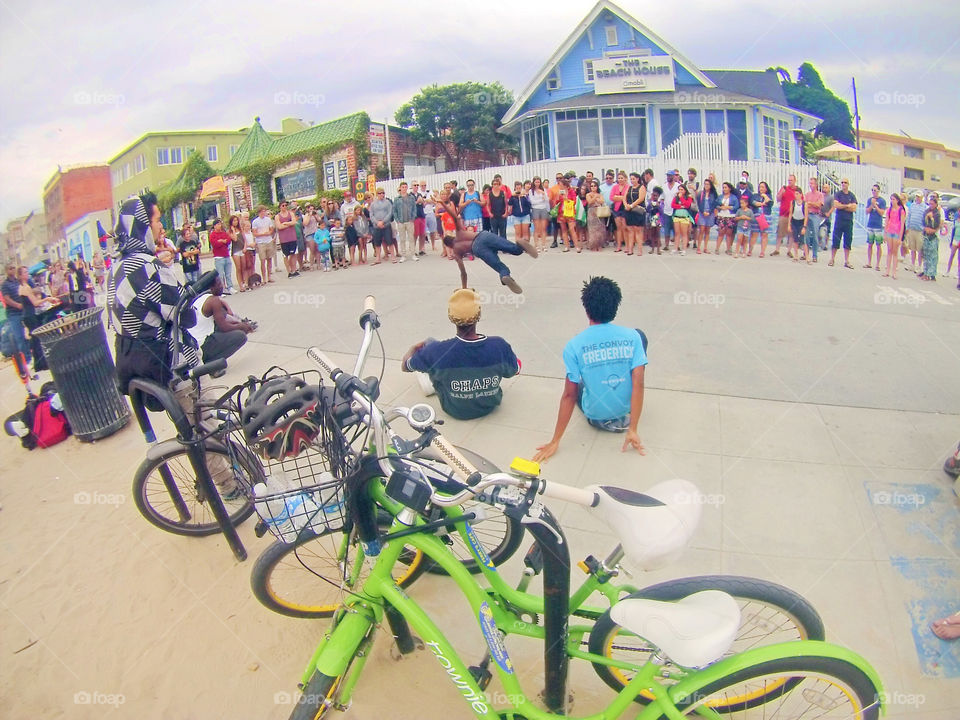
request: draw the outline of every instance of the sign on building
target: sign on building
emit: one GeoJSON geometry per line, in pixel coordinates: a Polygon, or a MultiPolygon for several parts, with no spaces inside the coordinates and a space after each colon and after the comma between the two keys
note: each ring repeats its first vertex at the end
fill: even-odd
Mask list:
{"type": "Polygon", "coordinates": [[[324,162],[324,189],[328,190],[333,189],[336,185],[336,167],[333,161],[324,162]]]}
{"type": "Polygon", "coordinates": [[[317,195],[316,180],[316,172],[314,168],[308,168],[294,173],[278,176],[275,180],[277,200],[311,197],[317,195]]]}
{"type": "Polygon", "coordinates": [[[347,189],[349,185],[348,163],[346,158],[337,160],[337,187],[341,189],[347,189]]]}
{"type": "Polygon", "coordinates": [[[386,155],[385,132],[384,124],[374,123],[369,124],[369,134],[370,150],[371,154],[382,155],[386,155]]]}
{"type": "Polygon", "coordinates": [[[594,81],[594,90],[596,95],[629,92],[651,92],[664,91],[673,92],[675,88],[674,65],[672,56],[668,55],[657,56],[644,55],[598,59],[593,61],[594,81]]]}

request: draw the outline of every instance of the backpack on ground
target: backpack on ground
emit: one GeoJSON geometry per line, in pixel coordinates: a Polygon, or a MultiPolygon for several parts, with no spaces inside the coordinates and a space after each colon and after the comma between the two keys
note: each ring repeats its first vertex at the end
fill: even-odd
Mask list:
{"type": "Polygon", "coordinates": [[[22,447],[32,450],[36,447],[47,448],[62,442],[72,433],[69,423],[62,409],[57,409],[59,398],[55,404],[51,401],[58,395],[53,381],[44,384],[38,395],[29,394],[23,410],[8,417],[3,426],[8,435],[20,438],[22,447]]]}

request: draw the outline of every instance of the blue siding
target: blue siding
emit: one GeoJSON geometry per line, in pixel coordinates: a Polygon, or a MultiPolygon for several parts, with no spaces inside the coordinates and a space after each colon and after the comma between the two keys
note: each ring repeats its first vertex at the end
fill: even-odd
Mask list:
{"type": "MultiPolygon", "coordinates": [[[[604,51],[642,49],[649,49],[652,55],[667,55],[665,50],[637,31],[619,17],[614,17],[613,24],[617,29],[617,46],[607,46],[605,27],[610,24],[604,20],[605,13],[590,26],[588,33],[583,33],[559,64],[559,73],[562,87],[553,92],[546,90],[546,80],[535,89],[530,98],[521,109],[520,113],[554,102],[593,92],[593,84],[584,82],[583,60],[603,58],[604,51]],[[591,49],[588,34],[593,38],[593,48],[591,49]]],[[[692,73],[674,62],[675,79],[678,85],[703,86],[703,83],[696,79],[692,73]]],[[[642,97],[642,93],[638,93],[638,100],[642,97]]]]}

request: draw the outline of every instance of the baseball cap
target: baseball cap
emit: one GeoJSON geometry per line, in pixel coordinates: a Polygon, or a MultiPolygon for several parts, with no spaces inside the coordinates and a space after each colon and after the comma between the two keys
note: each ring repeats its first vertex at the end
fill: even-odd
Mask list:
{"type": "Polygon", "coordinates": [[[453,324],[457,326],[463,326],[475,324],[480,319],[481,309],[479,299],[474,291],[469,289],[458,289],[451,296],[448,303],[448,317],[453,324]]]}
{"type": "Polygon", "coordinates": [[[667,170],[666,172],[666,176],[672,176],[676,174],[677,173],[673,170],[667,170]]]}
{"type": "Polygon", "coordinates": [[[918,197],[922,198],[924,196],[923,195],[922,191],[918,190],[917,190],[913,193],[913,197],[918,197]]]}

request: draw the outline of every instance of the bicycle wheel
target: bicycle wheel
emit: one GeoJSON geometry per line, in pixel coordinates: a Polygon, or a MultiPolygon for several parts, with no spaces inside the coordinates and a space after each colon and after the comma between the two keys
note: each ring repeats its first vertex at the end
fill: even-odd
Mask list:
{"type": "MultiPolygon", "coordinates": [[[[494,565],[499,565],[513,555],[523,540],[524,528],[518,521],[503,514],[493,506],[478,502],[468,501],[461,506],[464,514],[473,511],[482,512],[485,519],[481,522],[472,522],[471,526],[494,565]]],[[[455,529],[440,534],[451,550],[472,574],[482,572],[469,546],[455,529]]],[[[440,481],[448,475],[450,469],[440,458],[431,456],[417,458],[429,478],[432,474],[440,481]]],[[[500,471],[493,463],[467,449],[458,446],[457,448],[479,471],[485,474],[500,471]]],[[[435,574],[446,574],[442,567],[428,559],[425,564],[427,573],[435,574]]]]}
{"type": "Polygon", "coordinates": [[[689,688],[684,700],[675,705],[685,715],[710,715],[711,710],[737,720],[757,720],[773,718],[816,718],[820,720],[876,720],[879,716],[879,701],[880,691],[863,671],[847,661],[831,657],[809,655],[782,658],[758,664],[699,687],[689,688]]]}
{"type": "Polygon", "coordinates": [[[296,706],[290,716],[290,720],[319,720],[326,717],[335,710],[334,705],[334,698],[344,675],[333,677],[316,672],[305,687],[296,702],[296,706]]]}
{"type": "MultiPolygon", "coordinates": [[[[362,566],[355,572],[359,549],[342,531],[329,532],[318,535],[305,530],[294,544],[286,544],[278,540],[273,543],[258,557],[251,574],[251,587],[256,598],[268,609],[290,617],[303,618],[324,618],[332,616],[339,606],[345,593],[360,586],[369,573],[370,563],[361,558],[362,566]]],[[[400,587],[407,587],[424,571],[422,551],[409,548],[400,555],[400,563],[394,569],[394,579],[400,587]]],[[[381,532],[387,533],[390,523],[390,517],[380,517],[381,532]]]]}
{"type": "MultiPolygon", "coordinates": [[[[186,446],[172,442],[154,458],[146,459],[137,470],[133,484],[133,499],[140,513],[152,524],[171,533],[189,536],[204,536],[221,532],[208,503],[199,499],[196,475],[188,457],[186,446]],[[164,474],[174,486],[179,507],[165,484],[164,474]]],[[[251,487],[263,477],[262,466],[246,449],[231,442],[229,448],[211,438],[204,443],[208,468],[217,486],[236,485],[240,490],[233,499],[223,498],[224,506],[232,524],[239,525],[253,513],[254,508],[249,496],[251,487]]]]}
{"type": "MultiPolygon", "coordinates": [[[[717,575],[676,579],[642,589],[627,597],[666,601],[675,601],[694,593],[706,590],[722,590],[737,599],[741,612],[741,625],[733,644],[727,655],[742,652],[758,646],[798,640],[823,640],[825,635],[823,624],[817,612],[802,596],[783,586],[755,578],[717,575]]],[[[650,643],[616,624],[611,618],[609,609],[597,620],[589,635],[589,649],[591,653],[640,666],[646,663],[654,649],[650,643]]],[[[632,671],[594,663],[593,667],[602,680],[618,693],[634,675],[632,671]]],[[[668,663],[674,677],[682,677],[684,671],[668,663]]],[[[650,695],[641,694],[635,700],[643,704],[652,699],[650,695]]]]}

